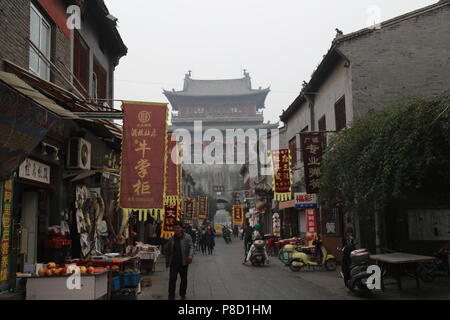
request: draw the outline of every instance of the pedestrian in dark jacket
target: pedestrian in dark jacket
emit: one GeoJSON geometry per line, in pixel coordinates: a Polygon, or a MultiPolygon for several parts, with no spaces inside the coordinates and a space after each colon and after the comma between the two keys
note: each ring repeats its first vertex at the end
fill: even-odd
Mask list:
{"type": "Polygon", "coordinates": [[[175,300],[176,282],[179,273],[181,278],[180,291],[180,296],[182,300],[186,300],[187,282],[188,267],[193,258],[193,245],[191,236],[185,233],[184,232],[181,222],[177,221],[174,223],[175,235],[167,242],[166,261],[166,268],[170,267],[169,288],[169,300],[175,300]]]}
{"type": "Polygon", "coordinates": [[[210,256],[213,252],[215,245],[215,231],[210,224],[207,229],[206,236],[206,244],[208,251],[208,253],[210,256]]]}
{"type": "Polygon", "coordinates": [[[205,255],[207,250],[207,236],[205,227],[203,226],[200,232],[200,239],[199,243],[201,248],[202,254],[205,255]]]}
{"type": "MultiPolygon", "coordinates": [[[[246,225],[244,229],[242,234],[242,238],[244,241],[245,256],[246,256],[248,252],[253,241],[252,237],[254,230],[250,225],[249,222],[246,222],[246,225]]],[[[245,262],[245,259],[244,260],[245,262]]]]}

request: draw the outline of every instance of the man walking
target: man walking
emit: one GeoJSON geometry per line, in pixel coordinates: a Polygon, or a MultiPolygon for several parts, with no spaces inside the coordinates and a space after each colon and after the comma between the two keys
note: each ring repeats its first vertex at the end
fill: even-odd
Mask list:
{"type": "Polygon", "coordinates": [[[244,257],[244,264],[246,261],[246,257],[250,249],[250,247],[253,241],[252,237],[254,230],[250,225],[250,224],[247,220],[246,225],[241,236],[244,241],[244,246],[245,252],[244,257]]]}
{"type": "Polygon", "coordinates": [[[184,233],[183,227],[181,222],[177,221],[174,223],[175,235],[167,242],[166,268],[170,267],[169,288],[169,300],[175,300],[176,282],[179,273],[181,278],[180,289],[180,296],[182,300],[186,300],[187,282],[188,267],[193,258],[193,244],[191,236],[184,233]]]}

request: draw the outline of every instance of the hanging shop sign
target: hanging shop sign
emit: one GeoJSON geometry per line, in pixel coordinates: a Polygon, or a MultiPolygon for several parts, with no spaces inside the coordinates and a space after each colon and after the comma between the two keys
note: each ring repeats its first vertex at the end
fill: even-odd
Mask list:
{"type": "Polygon", "coordinates": [[[194,219],[198,219],[198,201],[197,199],[193,199],[193,214],[192,218],[194,219]]]}
{"type": "Polygon", "coordinates": [[[167,134],[167,143],[166,168],[166,189],[165,204],[169,203],[173,204],[179,200],[181,196],[181,181],[180,177],[182,173],[181,174],[181,169],[178,144],[176,138],[176,136],[172,134],[167,134]]]}
{"type": "Polygon", "coordinates": [[[301,142],[301,150],[304,161],[306,192],[309,194],[315,194],[319,193],[320,180],[321,174],[321,166],[323,151],[323,145],[324,137],[322,133],[309,132],[305,132],[300,134],[301,142]]]}
{"type": "Polygon", "coordinates": [[[167,239],[171,238],[174,234],[174,225],[175,221],[179,221],[181,220],[180,213],[180,203],[181,202],[177,201],[175,203],[171,202],[165,205],[164,212],[163,225],[162,223],[161,236],[162,238],[167,239]]]}
{"type": "Polygon", "coordinates": [[[291,200],[292,196],[291,191],[291,184],[292,186],[290,165],[291,161],[290,153],[289,149],[283,149],[281,150],[273,150],[269,151],[269,155],[271,160],[273,171],[273,180],[274,200],[279,201],[286,201],[291,200]]]}
{"type": "Polygon", "coordinates": [[[278,213],[274,213],[272,217],[273,229],[273,233],[275,237],[280,237],[281,235],[281,223],[280,216],[278,213]]]}
{"type": "Polygon", "coordinates": [[[51,167],[42,163],[30,159],[26,159],[19,167],[19,177],[22,178],[43,183],[50,184],[50,171],[51,167]]]}
{"type": "Polygon", "coordinates": [[[11,217],[12,213],[13,197],[13,179],[7,179],[3,184],[3,195],[2,218],[1,224],[2,222],[1,247],[1,254],[0,277],[0,286],[7,285],[8,281],[9,258],[10,248],[11,217]]]}
{"type": "Polygon", "coordinates": [[[168,111],[167,104],[126,102],[123,105],[123,132],[121,166],[120,201],[120,207],[129,212],[133,210],[139,212],[139,220],[146,220],[149,212],[152,218],[157,219],[158,213],[164,212],[164,198],[166,190],[166,166],[167,144],[167,115],[168,111]]]}
{"type": "Polygon", "coordinates": [[[316,208],[317,206],[317,195],[315,194],[300,193],[296,193],[294,197],[295,199],[295,208],[300,208],[298,209],[307,208],[316,208]]]}
{"type": "Polygon", "coordinates": [[[243,205],[234,205],[232,209],[233,219],[233,224],[236,226],[243,226],[244,220],[244,209],[243,205]]]}
{"type": "Polygon", "coordinates": [[[185,198],[185,219],[186,219],[190,220],[194,218],[194,199],[190,198],[185,198]]]}
{"type": "Polygon", "coordinates": [[[5,180],[13,173],[24,160],[37,146],[56,122],[58,118],[56,116],[32,101],[19,94],[4,83],[0,81],[0,176],[0,180],[5,180]]]}
{"type": "Polygon", "coordinates": [[[307,233],[307,237],[306,237],[309,244],[310,245],[312,245],[312,241],[316,240],[317,234],[317,226],[316,213],[316,209],[306,209],[305,211],[306,215],[307,233]]]}
{"type": "Polygon", "coordinates": [[[206,195],[202,195],[204,196],[200,196],[198,201],[199,203],[199,207],[198,218],[201,219],[207,219],[208,217],[208,196],[206,195]]]}

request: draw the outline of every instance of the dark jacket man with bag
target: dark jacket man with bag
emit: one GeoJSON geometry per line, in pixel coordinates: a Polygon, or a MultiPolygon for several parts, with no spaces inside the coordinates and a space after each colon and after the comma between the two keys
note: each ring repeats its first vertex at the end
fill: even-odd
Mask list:
{"type": "Polygon", "coordinates": [[[169,300],[175,300],[176,282],[179,273],[181,278],[180,291],[180,296],[182,300],[186,300],[188,266],[192,262],[193,256],[193,242],[191,236],[184,232],[181,222],[178,221],[174,223],[175,234],[168,242],[166,246],[166,268],[170,267],[169,288],[169,300]]]}

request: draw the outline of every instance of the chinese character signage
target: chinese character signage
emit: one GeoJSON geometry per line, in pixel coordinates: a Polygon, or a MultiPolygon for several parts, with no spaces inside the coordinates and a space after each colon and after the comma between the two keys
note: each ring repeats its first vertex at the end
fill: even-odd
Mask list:
{"type": "Polygon", "coordinates": [[[22,178],[43,183],[50,184],[50,166],[41,163],[30,159],[26,159],[19,167],[19,177],[22,178]]]}
{"type": "Polygon", "coordinates": [[[282,150],[273,150],[269,151],[271,161],[273,170],[273,179],[274,201],[286,201],[291,200],[292,196],[291,191],[291,174],[290,165],[291,161],[290,152],[287,148],[282,150]]]}
{"type": "Polygon", "coordinates": [[[193,213],[192,218],[194,219],[198,219],[198,201],[197,199],[193,199],[193,213]]]}
{"type": "Polygon", "coordinates": [[[126,211],[137,210],[139,213],[139,221],[147,220],[147,211],[155,219],[157,219],[158,211],[164,211],[164,200],[166,185],[166,172],[167,136],[166,132],[167,128],[167,104],[147,103],[127,102],[123,104],[124,120],[122,148],[121,174],[120,195],[120,207],[126,211]]]}
{"type": "Polygon", "coordinates": [[[10,238],[11,224],[13,187],[13,179],[9,179],[4,182],[3,195],[3,204],[2,221],[1,232],[2,230],[1,239],[1,250],[0,281],[0,285],[4,285],[7,284],[8,280],[9,254],[10,252],[10,238]]]}
{"type": "Polygon", "coordinates": [[[314,241],[317,235],[317,228],[316,213],[316,209],[306,209],[306,225],[307,237],[306,237],[309,244],[310,246],[312,243],[312,241],[314,241]]]}
{"type": "Polygon", "coordinates": [[[194,199],[190,198],[185,198],[185,219],[189,219],[189,220],[194,218],[194,199]]]}
{"type": "Polygon", "coordinates": [[[232,209],[233,213],[233,224],[236,226],[243,226],[244,218],[244,209],[242,205],[234,205],[232,209]]]}
{"type": "Polygon", "coordinates": [[[174,234],[174,222],[176,221],[180,221],[181,217],[180,216],[180,205],[179,201],[174,202],[176,203],[169,203],[165,205],[164,215],[162,227],[161,232],[161,237],[165,239],[167,239],[171,238],[174,234]]]}
{"type": "Polygon", "coordinates": [[[166,173],[167,177],[166,182],[166,194],[165,199],[166,203],[174,203],[180,199],[181,199],[181,175],[180,152],[177,141],[176,136],[172,134],[168,134],[167,139],[168,149],[167,147],[166,168],[166,173]]]}
{"type": "Polygon", "coordinates": [[[301,209],[304,208],[316,208],[317,206],[317,196],[316,194],[296,193],[295,196],[295,208],[301,209]]]}
{"type": "Polygon", "coordinates": [[[204,195],[202,196],[200,196],[198,202],[199,200],[198,209],[198,218],[201,219],[206,219],[208,216],[208,196],[204,195]]]}
{"type": "Polygon", "coordinates": [[[323,149],[323,133],[311,133],[300,133],[301,141],[301,146],[304,164],[305,174],[305,178],[306,190],[308,194],[315,194],[319,193],[319,188],[321,172],[321,165],[323,149]]]}

